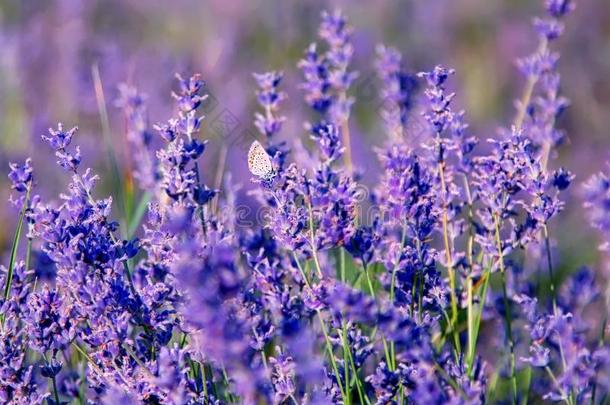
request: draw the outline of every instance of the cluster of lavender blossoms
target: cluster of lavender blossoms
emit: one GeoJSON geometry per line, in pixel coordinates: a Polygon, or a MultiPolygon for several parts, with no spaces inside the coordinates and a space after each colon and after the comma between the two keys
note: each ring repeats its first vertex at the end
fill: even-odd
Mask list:
{"type": "Polygon", "coordinates": [[[397,49],[379,45],[376,60],[387,140],[375,149],[382,172],[368,195],[359,174],[369,163],[353,161],[350,141],[351,87],[358,76],[352,69],[352,30],[342,12],[323,13],[318,44],[310,44],[298,66],[303,74],[302,90],[310,115],[302,136],[284,137],[282,71],[255,74],[259,110],[254,119],[264,150],[251,158],[274,167],[269,176],[252,178],[265,221],[246,228],[238,226],[236,186],[226,173],[221,190],[206,186],[203,172],[206,144],[202,130],[205,84],[198,75],[177,78],[175,116],[150,126],[145,97],[134,86],[120,85],[117,105],[125,112],[130,177],[140,189],[121,196],[134,199],[124,218],[113,218],[113,198],[99,198],[98,176],[81,161],[77,129],[58,125],[43,136],[66,177],[67,189],[47,201],[36,193],[37,176],[30,161],[10,164],[11,202],[19,216],[13,243],[0,274],[0,402],[8,404],[366,404],[434,404],[533,403],[604,404],[610,400],[609,290],[610,252],[610,170],[594,176],[581,188],[589,221],[599,232],[605,265],[597,272],[588,266],[560,276],[552,247],[555,219],[565,206],[559,196],[572,184],[574,174],[552,164],[566,134],[555,125],[569,102],[559,94],[558,54],[550,48],[563,31],[564,17],[575,7],[571,0],[545,0],[546,17],[533,20],[539,42],[533,54],[517,61],[526,83],[514,120],[484,147],[468,130],[465,112],[457,109],[451,82],[455,70],[438,65],[421,73],[411,72],[397,49]],[[290,154],[302,141],[308,153],[290,154]]]}

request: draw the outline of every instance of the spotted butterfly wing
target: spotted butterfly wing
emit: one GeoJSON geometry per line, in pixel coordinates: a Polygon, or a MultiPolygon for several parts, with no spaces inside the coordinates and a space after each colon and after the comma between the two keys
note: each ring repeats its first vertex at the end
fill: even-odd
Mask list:
{"type": "Polygon", "coordinates": [[[248,164],[250,172],[261,179],[268,180],[273,177],[275,173],[271,159],[269,155],[261,144],[255,140],[250,147],[248,154],[248,164]]]}

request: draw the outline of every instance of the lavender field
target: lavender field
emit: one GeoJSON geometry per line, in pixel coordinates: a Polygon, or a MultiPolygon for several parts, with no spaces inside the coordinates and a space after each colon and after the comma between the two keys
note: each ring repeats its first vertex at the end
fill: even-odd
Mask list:
{"type": "Polygon", "coordinates": [[[173,404],[569,404],[610,404],[610,7],[604,0],[478,0],[290,2],[270,1],[0,0],[0,165],[6,174],[0,180],[0,373],[0,404],[173,404]]]}

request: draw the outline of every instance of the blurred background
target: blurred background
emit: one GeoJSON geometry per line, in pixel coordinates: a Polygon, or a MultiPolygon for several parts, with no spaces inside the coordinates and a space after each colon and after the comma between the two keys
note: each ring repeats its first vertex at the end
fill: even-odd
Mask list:
{"type": "MultiPolygon", "coordinates": [[[[211,186],[221,159],[223,144],[233,182],[244,185],[238,197],[246,201],[250,183],[244,157],[256,131],[251,119],[257,110],[252,72],[284,70],[283,90],[289,94],[282,111],[288,118],[281,136],[290,143],[308,137],[302,127],[309,114],[298,88],[301,77],[296,65],[308,44],[315,40],[321,10],[341,7],[354,27],[355,58],[353,68],[361,73],[351,93],[356,97],[352,125],[355,164],[364,170],[363,183],[374,184],[376,160],[369,146],[382,144],[385,137],[379,114],[378,82],[372,64],[378,42],[395,46],[403,53],[405,65],[415,73],[440,63],[458,70],[450,85],[457,93],[456,108],[465,108],[471,131],[483,139],[497,136],[497,128],[509,125],[514,115],[513,100],[518,97],[524,84],[513,60],[535,50],[536,40],[531,23],[532,18],[543,13],[543,0],[412,0],[342,1],[195,0],[151,1],[129,0],[0,0],[0,169],[8,173],[8,162],[32,157],[39,194],[54,199],[67,179],[39,137],[58,122],[81,128],[74,142],[82,147],[84,165],[93,167],[103,177],[100,193],[112,193],[114,180],[105,151],[98,101],[101,92],[94,89],[94,72],[98,72],[108,113],[114,151],[118,155],[121,177],[129,172],[129,155],[125,139],[125,116],[115,105],[120,82],[132,84],[147,96],[149,124],[166,121],[173,113],[172,90],[176,85],[173,73],[201,73],[210,93],[202,135],[211,142],[203,158],[204,177],[211,186]]],[[[569,167],[581,182],[603,167],[610,154],[610,3],[606,0],[582,0],[567,21],[567,30],[554,49],[561,52],[560,69],[564,94],[572,104],[558,124],[567,131],[569,140],[551,165],[569,167]]],[[[585,223],[576,186],[567,198],[567,214],[554,226],[563,265],[566,269],[597,261],[595,235],[585,223]]],[[[12,237],[16,212],[8,203],[0,205],[0,251],[5,251],[12,237]]],[[[10,192],[5,174],[0,177],[0,199],[7,202],[10,192]]]]}

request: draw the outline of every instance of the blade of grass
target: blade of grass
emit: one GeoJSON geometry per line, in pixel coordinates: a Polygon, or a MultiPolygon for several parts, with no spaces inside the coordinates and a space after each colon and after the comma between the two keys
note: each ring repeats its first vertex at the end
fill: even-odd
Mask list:
{"type": "Polygon", "coordinates": [[[484,279],[482,285],[482,289],[479,301],[479,308],[477,312],[474,316],[474,322],[472,332],[472,339],[471,344],[473,348],[471,355],[467,359],[467,367],[469,371],[470,376],[473,377],[473,368],[475,356],[476,346],[477,343],[482,315],[484,308],[490,277],[491,279],[491,268],[488,268],[481,278],[484,279]]]}
{"type": "MultiPolygon", "coordinates": [[[[19,218],[15,234],[13,240],[9,262],[9,265],[4,290],[4,301],[8,300],[10,294],[13,277],[14,273],[14,269],[20,240],[26,211],[29,204],[30,194],[30,188],[28,188],[24,201],[23,206],[20,212],[19,218]]],[[[2,314],[2,320],[1,318],[2,326],[4,323],[4,314],[2,314]]]]}
{"type": "Polygon", "coordinates": [[[127,195],[132,195],[123,183],[112,141],[110,124],[106,105],[106,101],[104,93],[99,69],[97,64],[92,64],[92,76],[98,109],[106,151],[107,158],[112,175],[116,182],[116,192],[119,203],[119,208],[122,213],[122,227],[124,235],[127,231],[125,224],[130,223],[130,208],[133,204],[128,199],[127,195]]]}
{"type": "Polygon", "coordinates": [[[140,225],[141,221],[145,214],[148,206],[148,204],[151,200],[152,196],[150,192],[146,192],[141,196],[137,206],[131,217],[128,225],[127,234],[128,239],[132,238],[135,233],[140,225]]]}

